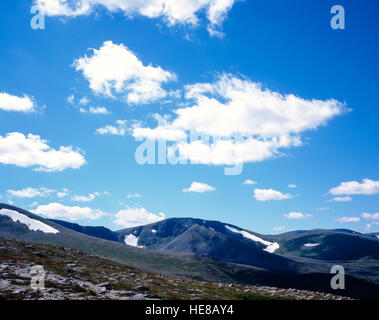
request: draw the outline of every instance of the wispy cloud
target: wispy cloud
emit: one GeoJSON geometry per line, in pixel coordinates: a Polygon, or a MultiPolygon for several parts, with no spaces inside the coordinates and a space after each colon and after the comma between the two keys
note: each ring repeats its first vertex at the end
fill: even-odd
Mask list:
{"type": "Polygon", "coordinates": [[[87,113],[97,115],[105,115],[110,114],[110,112],[107,108],[103,107],[95,107],[91,106],[87,109],[83,108],[81,108],[78,110],[82,113],[87,113]]]}
{"type": "Polygon", "coordinates": [[[358,217],[345,217],[347,216],[339,218],[336,220],[341,223],[356,223],[360,221],[360,218],[358,217]]]}
{"type": "Polygon", "coordinates": [[[11,196],[19,198],[27,198],[44,197],[48,196],[55,192],[55,190],[48,189],[43,187],[39,188],[36,188],[28,187],[23,189],[17,190],[7,190],[7,193],[11,196]]]}
{"type": "Polygon", "coordinates": [[[244,185],[254,185],[258,183],[258,182],[248,179],[243,182],[241,183],[244,185]]]}
{"type": "Polygon", "coordinates": [[[141,197],[141,194],[137,193],[133,193],[131,194],[127,194],[126,196],[128,199],[139,198],[141,197]]]}
{"type": "Polygon", "coordinates": [[[70,199],[77,202],[90,202],[94,200],[94,199],[100,195],[99,191],[94,193],[92,193],[85,196],[81,195],[75,195],[70,199]]]}
{"type": "Polygon", "coordinates": [[[346,197],[335,197],[330,200],[327,200],[327,202],[350,202],[354,200],[349,196],[344,196],[346,197]]]}
{"type": "Polygon", "coordinates": [[[104,127],[98,128],[96,131],[97,134],[104,135],[115,135],[124,136],[126,133],[128,129],[126,123],[127,125],[127,121],[125,120],[117,120],[115,123],[115,125],[108,125],[104,127]]]}
{"type": "Polygon", "coordinates": [[[312,215],[310,214],[304,214],[300,212],[290,212],[288,213],[283,215],[285,218],[290,219],[304,219],[312,217],[312,215]]]}

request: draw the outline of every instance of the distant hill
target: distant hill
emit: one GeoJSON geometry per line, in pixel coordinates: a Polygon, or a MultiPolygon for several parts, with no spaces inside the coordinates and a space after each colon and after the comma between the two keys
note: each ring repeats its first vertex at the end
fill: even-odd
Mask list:
{"type": "Polygon", "coordinates": [[[293,255],[329,261],[339,261],[358,260],[364,258],[379,259],[379,239],[374,236],[343,229],[338,229],[334,230],[318,230],[306,231],[299,233],[288,233],[276,236],[275,239],[279,242],[281,246],[278,252],[287,255],[293,255]]]}
{"type": "Polygon", "coordinates": [[[208,221],[199,219],[183,218],[174,218],[158,222],[150,225],[122,230],[118,233],[123,237],[134,236],[138,241],[138,245],[154,250],[163,251],[192,253],[203,256],[211,257],[219,260],[249,265],[265,269],[287,271],[294,270],[298,267],[296,262],[279,255],[271,254],[276,250],[273,248],[272,252],[265,251],[272,243],[267,238],[263,239],[263,236],[244,231],[246,235],[250,234],[255,241],[254,241],[240,233],[243,229],[216,221],[208,221]]]}
{"type": "Polygon", "coordinates": [[[107,240],[118,242],[120,242],[120,238],[118,233],[114,232],[107,228],[100,226],[82,226],[78,224],[64,221],[60,220],[50,219],[49,220],[56,224],[58,224],[64,227],[75,231],[84,234],[107,240]]]}
{"type": "Polygon", "coordinates": [[[379,260],[379,239],[376,234],[362,234],[348,229],[323,230],[319,229],[307,231],[301,230],[275,235],[266,236],[231,225],[215,221],[187,218],[172,218],[148,225],[118,231],[121,239],[127,237],[134,237],[137,244],[153,250],[194,253],[212,257],[217,259],[273,269],[278,265],[282,268],[297,268],[294,263],[285,258],[296,256],[328,261],[346,261],[366,258],[379,260]],[[275,253],[274,257],[268,253],[275,253]]]}

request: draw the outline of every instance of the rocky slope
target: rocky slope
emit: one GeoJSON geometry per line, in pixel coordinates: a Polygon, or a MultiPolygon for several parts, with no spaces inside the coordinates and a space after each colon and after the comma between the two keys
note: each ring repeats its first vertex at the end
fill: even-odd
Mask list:
{"type": "Polygon", "coordinates": [[[0,299],[59,300],[63,299],[78,300],[104,300],[108,299],[127,300],[166,299],[241,299],[264,300],[268,299],[305,300],[338,300],[349,299],[335,295],[296,289],[285,289],[263,286],[247,286],[230,284],[189,280],[167,277],[153,274],[84,253],[74,249],[56,247],[48,245],[30,243],[0,238],[0,299]],[[30,271],[32,266],[41,265],[45,268],[45,290],[33,290],[30,286],[30,271]]]}

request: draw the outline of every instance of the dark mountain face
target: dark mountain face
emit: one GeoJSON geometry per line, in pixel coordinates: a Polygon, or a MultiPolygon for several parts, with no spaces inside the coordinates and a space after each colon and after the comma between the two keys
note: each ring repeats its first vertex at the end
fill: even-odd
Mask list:
{"type": "Polygon", "coordinates": [[[276,269],[279,264],[283,268],[291,267],[296,269],[296,265],[283,259],[283,255],[287,258],[292,256],[305,257],[319,260],[332,261],[346,261],[366,258],[379,260],[379,239],[376,234],[367,235],[345,229],[328,230],[294,231],[275,236],[266,236],[244,230],[235,226],[215,221],[207,221],[199,219],[183,218],[174,218],[161,221],[150,225],[127,229],[119,231],[121,239],[128,235],[134,235],[138,240],[138,245],[154,250],[177,252],[185,252],[208,256],[221,260],[252,265],[260,267],[276,269]]]}
{"type": "Polygon", "coordinates": [[[101,226],[82,226],[78,224],[64,221],[60,220],[50,219],[48,219],[54,223],[83,234],[107,240],[118,242],[120,242],[120,238],[118,233],[111,231],[111,230],[101,226]]]}
{"type": "Polygon", "coordinates": [[[278,255],[267,252],[263,249],[261,244],[237,235],[226,233],[217,232],[203,226],[195,224],[166,245],[162,246],[159,250],[174,252],[186,252],[204,256],[208,256],[219,260],[249,265],[265,269],[285,271],[295,270],[297,265],[295,262],[278,255]]]}
{"type": "Polygon", "coordinates": [[[191,253],[198,255],[205,256],[224,261],[249,265],[272,270],[291,271],[297,270],[297,263],[274,253],[280,246],[276,243],[270,240],[272,239],[255,233],[246,231],[234,226],[215,221],[208,221],[199,219],[185,218],[172,218],[149,225],[145,226],[127,229],[119,231],[120,237],[125,238],[132,237],[138,240],[138,246],[143,246],[152,250],[191,253]]]}
{"type": "Polygon", "coordinates": [[[340,261],[357,260],[365,258],[379,260],[379,239],[370,235],[361,234],[353,231],[337,229],[338,230],[321,230],[309,231],[298,234],[285,234],[277,236],[276,240],[280,243],[281,247],[278,252],[287,255],[306,257],[328,261],[340,261]]]}

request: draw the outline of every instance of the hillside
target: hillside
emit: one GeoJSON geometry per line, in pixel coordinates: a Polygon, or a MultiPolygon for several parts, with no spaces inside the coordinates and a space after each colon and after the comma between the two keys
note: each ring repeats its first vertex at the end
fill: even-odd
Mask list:
{"type": "Polygon", "coordinates": [[[301,290],[286,289],[271,287],[233,285],[226,283],[215,283],[166,277],[149,273],[127,266],[89,255],[74,249],[60,248],[48,245],[34,244],[0,238],[0,299],[37,299],[60,300],[64,299],[77,300],[110,300],[187,299],[216,299],[220,300],[224,299],[233,300],[237,299],[250,300],[269,300],[273,299],[288,300],[342,300],[346,298],[330,294],[301,290]],[[39,291],[30,289],[30,268],[35,265],[43,265],[46,273],[45,290],[39,291]]]}
{"type": "Polygon", "coordinates": [[[156,224],[120,231],[120,241],[126,237],[131,236],[138,238],[135,244],[141,246],[148,242],[139,242],[145,237],[154,244],[155,249],[134,247],[121,242],[106,240],[75,231],[21,209],[7,205],[0,205],[0,237],[79,250],[85,253],[149,272],[167,277],[177,277],[201,281],[302,289],[307,290],[325,292],[357,298],[366,298],[379,297],[379,283],[376,260],[366,258],[362,260],[343,262],[347,273],[346,282],[349,284],[345,290],[334,291],[330,286],[330,267],[336,263],[292,255],[277,254],[269,251],[278,251],[274,236],[266,237],[218,222],[212,222],[214,226],[209,226],[201,220],[202,225],[195,223],[186,226],[181,219],[169,219],[156,224]],[[241,259],[241,263],[232,263],[236,258],[241,259]],[[221,255],[222,260],[215,255],[221,255]],[[184,250],[190,252],[177,252],[184,250]]]}

